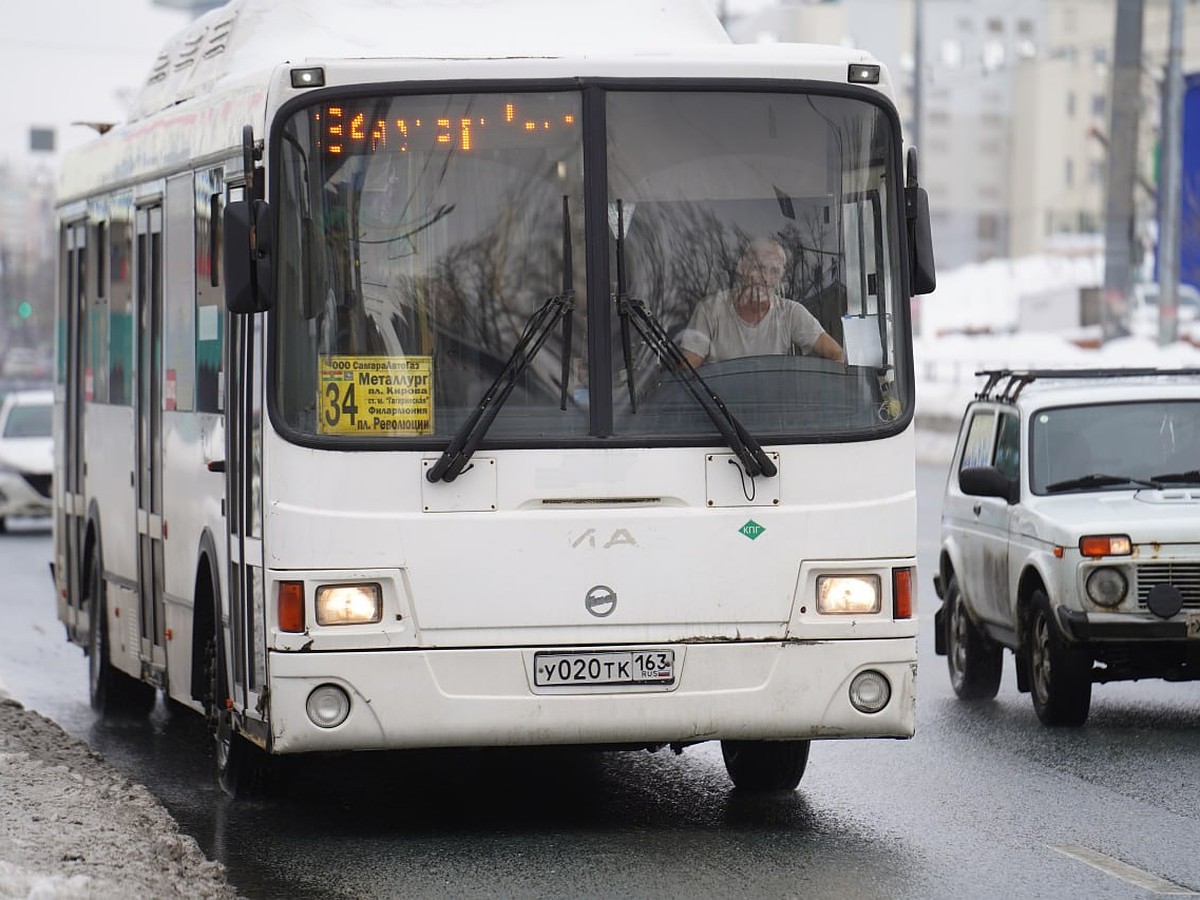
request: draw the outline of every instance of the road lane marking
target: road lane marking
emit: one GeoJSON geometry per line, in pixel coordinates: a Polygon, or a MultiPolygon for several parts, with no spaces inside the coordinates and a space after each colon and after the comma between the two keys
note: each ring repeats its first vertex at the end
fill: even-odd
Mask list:
{"type": "Polygon", "coordinates": [[[1059,845],[1047,844],[1050,849],[1077,860],[1133,885],[1157,894],[1170,895],[1197,896],[1197,892],[1191,889],[1162,878],[1093,849],[1079,845],[1059,845]]]}

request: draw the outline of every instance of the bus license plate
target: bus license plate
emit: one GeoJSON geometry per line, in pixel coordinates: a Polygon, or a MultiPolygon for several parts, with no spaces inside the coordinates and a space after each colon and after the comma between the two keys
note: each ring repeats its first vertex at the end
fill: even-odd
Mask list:
{"type": "Polygon", "coordinates": [[[610,685],[670,685],[675,682],[674,651],[669,649],[648,650],[536,653],[534,659],[534,679],[536,687],[610,685]]]}

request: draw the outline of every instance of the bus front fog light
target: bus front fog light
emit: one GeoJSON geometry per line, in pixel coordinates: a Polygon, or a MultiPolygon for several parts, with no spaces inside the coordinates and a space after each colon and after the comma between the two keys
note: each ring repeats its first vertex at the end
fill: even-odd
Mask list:
{"type": "Polygon", "coordinates": [[[1126,578],[1118,569],[1110,567],[1102,567],[1096,569],[1089,574],[1086,580],[1086,590],[1089,598],[1098,605],[1109,608],[1118,606],[1126,595],[1128,587],[1126,578]]]}
{"type": "Polygon", "coordinates": [[[877,613],[880,609],[880,579],[878,575],[857,575],[819,576],[816,583],[817,603],[817,611],[822,614],[845,615],[877,613]]]}
{"type": "Polygon", "coordinates": [[[316,593],[316,618],[319,625],[369,624],[380,622],[382,613],[381,588],[377,583],[356,584],[324,585],[318,587],[316,593]]]}
{"type": "Polygon", "coordinates": [[[874,670],[867,670],[856,675],[849,686],[849,699],[853,706],[862,713],[876,713],[883,709],[889,702],[891,693],[890,683],[882,673],[874,670]]]}
{"type": "Polygon", "coordinates": [[[333,728],[344,722],[350,712],[350,699],[343,689],[335,685],[325,684],[316,688],[310,693],[306,705],[307,713],[311,721],[316,725],[323,728],[333,728]]]}

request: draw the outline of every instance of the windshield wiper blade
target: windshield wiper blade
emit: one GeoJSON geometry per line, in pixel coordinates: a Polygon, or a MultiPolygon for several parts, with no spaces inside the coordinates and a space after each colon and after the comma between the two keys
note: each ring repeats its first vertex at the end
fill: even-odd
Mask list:
{"type": "Polygon", "coordinates": [[[621,323],[621,336],[625,367],[632,411],[636,413],[636,406],[629,329],[631,323],[665,368],[680,381],[701,406],[741,463],[747,475],[773,477],[779,470],[758,442],[727,407],[719,395],[701,377],[644,302],[628,296],[624,261],[623,204],[619,198],[616,202],[617,210],[616,255],[617,279],[616,304],[621,323]]]}
{"type": "Polygon", "coordinates": [[[1045,491],[1054,492],[1078,488],[1110,486],[1128,483],[1156,489],[1161,487],[1157,478],[1150,480],[1141,479],[1129,476],[1115,475],[1100,473],[1091,473],[1086,475],[1053,483],[1046,486],[1045,491]]]}
{"type": "Polygon", "coordinates": [[[533,315],[503,369],[484,394],[472,413],[455,434],[440,457],[425,474],[430,483],[442,480],[452,482],[461,474],[515,386],[517,380],[540,350],[552,329],[574,307],[574,297],[556,295],[549,298],[533,315]]]}
{"type": "Polygon", "coordinates": [[[1166,483],[1200,483],[1200,470],[1194,469],[1186,471],[1162,474],[1151,476],[1155,482],[1166,483]]]}
{"type": "Polygon", "coordinates": [[[561,409],[566,410],[570,357],[571,325],[576,299],[573,284],[568,197],[563,197],[564,255],[563,292],[547,299],[531,318],[500,373],[487,390],[471,414],[451,439],[446,449],[426,473],[427,480],[452,482],[462,473],[515,386],[517,380],[540,350],[554,327],[562,320],[563,326],[563,353],[561,409]]]}

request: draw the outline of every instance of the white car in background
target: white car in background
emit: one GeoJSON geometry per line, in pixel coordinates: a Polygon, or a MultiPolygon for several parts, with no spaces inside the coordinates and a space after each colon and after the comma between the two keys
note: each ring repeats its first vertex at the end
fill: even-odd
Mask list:
{"type": "Polygon", "coordinates": [[[53,455],[52,430],[53,393],[49,390],[19,390],[7,394],[0,406],[0,532],[6,531],[8,517],[45,517],[51,514],[53,455]]]}

